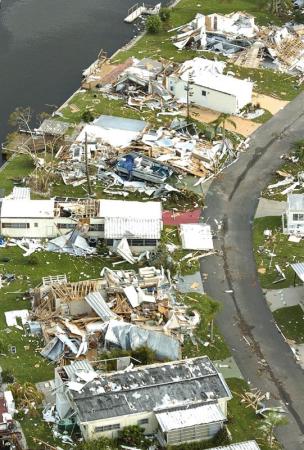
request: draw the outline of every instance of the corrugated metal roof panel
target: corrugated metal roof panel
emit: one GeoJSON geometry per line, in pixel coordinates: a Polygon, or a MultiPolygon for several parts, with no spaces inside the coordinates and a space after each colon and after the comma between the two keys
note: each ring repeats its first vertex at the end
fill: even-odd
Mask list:
{"type": "Polygon", "coordinates": [[[304,263],[293,263],[295,264],[291,264],[291,267],[295,272],[300,279],[304,282],[304,263]]]}
{"type": "Polygon", "coordinates": [[[231,444],[227,446],[223,446],[210,449],[211,450],[260,450],[260,448],[256,442],[257,441],[245,441],[245,442],[233,444],[231,444]]]}
{"type": "Polygon", "coordinates": [[[16,200],[29,200],[30,198],[30,188],[22,187],[18,187],[16,185],[13,189],[13,191],[10,198],[12,198],[16,200]]]}
{"type": "Polygon", "coordinates": [[[118,217],[105,217],[104,235],[106,239],[120,239],[124,237],[130,238],[151,239],[160,239],[162,224],[161,219],[145,218],[136,218],[128,217],[130,218],[118,217]]]}
{"type": "Polygon", "coordinates": [[[68,377],[71,378],[77,373],[75,372],[83,371],[87,372],[94,371],[94,370],[90,363],[86,360],[77,360],[79,361],[75,361],[71,364],[63,367],[68,377]]]}
{"type": "Polygon", "coordinates": [[[86,301],[102,320],[106,322],[110,320],[111,319],[115,319],[117,318],[116,314],[114,314],[106,303],[102,296],[100,292],[90,292],[85,298],[86,301]]]}
{"type": "Polygon", "coordinates": [[[172,411],[168,411],[156,414],[156,417],[161,428],[165,432],[173,430],[192,426],[196,425],[205,424],[216,422],[222,422],[226,420],[225,416],[217,404],[212,404],[208,405],[202,405],[195,408],[189,408],[180,410],[172,411]]]}

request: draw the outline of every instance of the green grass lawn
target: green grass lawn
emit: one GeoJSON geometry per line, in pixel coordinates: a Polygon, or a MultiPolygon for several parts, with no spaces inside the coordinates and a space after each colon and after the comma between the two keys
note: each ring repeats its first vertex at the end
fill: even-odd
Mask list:
{"type": "Polygon", "coordinates": [[[186,337],[182,350],[183,358],[197,357],[205,354],[212,360],[222,360],[231,356],[230,352],[219,330],[215,325],[214,330],[214,339],[212,343],[210,341],[210,318],[215,316],[220,306],[219,304],[205,294],[193,293],[183,294],[179,296],[191,311],[195,310],[200,314],[201,322],[194,332],[194,337],[197,343],[194,346],[190,338],[186,337]],[[203,345],[206,341],[208,345],[203,345]]]}
{"type": "Polygon", "coordinates": [[[298,304],[297,306],[287,307],[279,309],[273,312],[274,317],[276,321],[282,332],[286,338],[294,341],[298,344],[304,344],[304,312],[298,304]]]}
{"type": "MultiPolygon", "coordinates": [[[[263,418],[257,417],[253,408],[246,407],[245,403],[241,403],[239,395],[251,389],[244,380],[233,378],[230,379],[226,380],[233,395],[233,399],[228,402],[228,428],[232,435],[232,440],[234,443],[249,440],[256,440],[261,449],[262,450],[270,450],[270,448],[265,441],[264,437],[260,431],[260,427],[263,422],[263,418]]],[[[276,446],[271,447],[277,449],[281,447],[276,446]]]]}
{"type": "Polygon", "coordinates": [[[25,177],[32,171],[34,167],[33,164],[32,159],[25,155],[18,155],[13,158],[9,159],[6,165],[0,173],[0,189],[5,189],[5,195],[8,195],[12,190],[15,184],[14,180],[25,177]]]}
{"type": "MultiPolygon", "coordinates": [[[[288,173],[296,177],[299,172],[304,172],[304,159],[296,163],[288,161],[283,164],[280,168],[280,170],[288,173]]],[[[287,201],[287,195],[282,195],[281,192],[289,186],[293,184],[282,186],[273,190],[273,194],[272,195],[268,189],[266,189],[262,192],[262,196],[273,200],[282,201],[287,201]]],[[[274,184],[278,182],[283,180],[284,178],[280,176],[275,173],[269,185],[274,184]]],[[[295,193],[304,193],[304,188],[295,191],[295,193]]]]}
{"type": "Polygon", "coordinates": [[[297,262],[302,262],[304,259],[304,248],[302,240],[299,244],[288,242],[288,236],[283,235],[281,225],[281,217],[266,217],[255,219],[253,229],[253,237],[255,254],[261,287],[268,289],[281,289],[293,285],[294,279],[294,272],[289,266],[290,263],[297,262]],[[286,275],[286,280],[275,284],[272,283],[279,277],[275,269],[275,264],[278,264],[286,275]],[[277,255],[272,259],[264,253],[258,253],[257,249],[261,246],[277,255]],[[265,229],[273,230],[271,239],[266,239],[263,234],[265,229]],[[266,272],[262,273],[265,268],[266,272]]]}
{"type": "Polygon", "coordinates": [[[267,121],[273,117],[273,115],[267,110],[265,110],[263,114],[263,115],[251,120],[257,123],[262,123],[262,124],[267,122],[267,121]]]}
{"type": "Polygon", "coordinates": [[[72,112],[71,108],[68,106],[62,109],[61,112],[63,115],[62,120],[71,122],[80,123],[82,114],[85,110],[90,110],[94,116],[98,116],[102,114],[114,115],[136,119],[143,119],[143,113],[127,107],[122,100],[111,100],[103,97],[101,93],[90,91],[76,93],[71,99],[69,104],[74,105],[80,110],[76,112],[72,112]]]}

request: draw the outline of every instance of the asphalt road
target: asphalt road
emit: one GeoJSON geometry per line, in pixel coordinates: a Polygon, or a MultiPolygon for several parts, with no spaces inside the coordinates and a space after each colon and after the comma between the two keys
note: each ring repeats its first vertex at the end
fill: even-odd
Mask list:
{"type": "Polygon", "coordinates": [[[252,224],[260,193],[269,182],[273,173],[281,163],[280,155],[287,152],[293,143],[304,138],[304,92],[258,130],[251,136],[250,146],[237,162],[229,167],[213,181],[206,195],[206,207],[203,213],[204,219],[209,222],[217,235],[216,247],[223,254],[202,259],[201,270],[207,277],[204,286],[205,292],[223,303],[223,307],[218,317],[218,324],[246,380],[263,391],[269,391],[274,402],[283,405],[288,411],[288,425],[280,427],[276,435],[286,450],[304,450],[304,372],[297,363],[289,347],[284,341],[275,324],[259,283],[252,247],[252,224]],[[223,221],[221,230],[216,226],[216,221],[223,221]]]}

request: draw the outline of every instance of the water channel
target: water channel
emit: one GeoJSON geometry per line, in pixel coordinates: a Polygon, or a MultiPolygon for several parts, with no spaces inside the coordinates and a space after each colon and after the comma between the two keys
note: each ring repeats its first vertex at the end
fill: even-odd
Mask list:
{"type": "MultiPolygon", "coordinates": [[[[30,106],[35,112],[50,111],[50,105],[60,105],[78,88],[81,77],[82,70],[93,62],[101,48],[107,51],[109,55],[126,43],[136,34],[135,26],[122,22],[128,10],[133,4],[135,0],[2,0],[0,12],[0,142],[4,141],[6,135],[9,130],[8,121],[9,114],[18,106],[30,106]]],[[[152,0],[149,4],[156,4],[158,0],[152,0]]]]}

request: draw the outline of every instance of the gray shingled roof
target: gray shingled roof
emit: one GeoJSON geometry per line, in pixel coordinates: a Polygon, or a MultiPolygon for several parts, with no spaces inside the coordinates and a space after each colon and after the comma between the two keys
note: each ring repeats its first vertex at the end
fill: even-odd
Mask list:
{"type": "Polygon", "coordinates": [[[172,408],[203,404],[216,401],[220,398],[230,398],[231,394],[225,382],[207,356],[197,358],[137,368],[127,372],[117,372],[113,374],[104,374],[86,385],[81,392],[70,391],[70,395],[73,399],[78,410],[80,420],[83,422],[122,416],[135,413],[156,410],[160,411],[172,408]]]}

